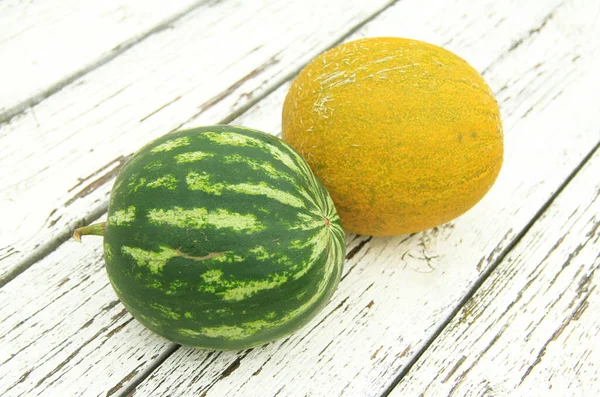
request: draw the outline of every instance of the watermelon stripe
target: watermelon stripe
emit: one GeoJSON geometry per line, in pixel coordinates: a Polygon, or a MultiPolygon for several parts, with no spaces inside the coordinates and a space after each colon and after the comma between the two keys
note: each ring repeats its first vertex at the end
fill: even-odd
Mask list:
{"type": "Polygon", "coordinates": [[[242,214],[221,209],[211,212],[201,207],[190,209],[184,209],[177,206],[172,209],[167,210],[161,209],[152,209],[147,213],[147,217],[151,223],[162,223],[172,225],[181,228],[186,228],[201,229],[210,226],[217,228],[230,228],[236,231],[244,231],[251,233],[264,229],[264,225],[257,221],[256,215],[248,214],[242,214]]]}
{"type": "Polygon", "coordinates": [[[247,183],[227,186],[226,190],[248,195],[263,195],[269,198],[280,202],[280,203],[294,207],[300,208],[304,207],[304,202],[295,196],[287,192],[272,188],[262,181],[260,184],[253,184],[247,183]]]}
{"type": "Polygon", "coordinates": [[[161,246],[159,252],[150,251],[135,247],[123,246],[121,249],[123,253],[130,255],[136,262],[140,266],[147,266],[151,272],[156,273],[162,270],[168,260],[178,255],[173,249],[161,246]]]}
{"type": "Polygon", "coordinates": [[[211,194],[221,195],[223,190],[225,189],[225,185],[222,183],[210,183],[210,176],[206,173],[199,174],[201,173],[191,171],[193,172],[187,173],[186,180],[189,190],[196,190],[211,194]]]}
{"type": "Polygon", "coordinates": [[[135,220],[135,206],[130,206],[125,209],[114,211],[108,219],[108,223],[112,225],[116,225],[118,226],[125,225],[129,224],[135,220]]]}
{"type": "Polygon", "coordinates": [[[254,147],[259,148],[271,154],[274,158],[278,160],[288,167],[288,169],[303,177],[305,176],[291,156],[285,153],[274,145],[266,144],[263,140],[238,133],[232,132],[206,132],[201,135],[218,144],[223,145],[254,147]]]}
{"type": "Polygon", "coordinates": [[[244,157],[238,154],[233,155],[228,155],[224,157],[225,163],[230,164],[244,164],[251,168],[252,170],[264,172],[265,176],[275,179],[282,179],[294,182],[294,179],[286,173],[277,170],[274,166],[267,162],[260,162],[253,159],[244,157]]]}
{"type": "Polygon", "coordinates": [[[227,191],[251,195],[263,195],[267,197],[278,201],[284,204],[299,208],[304,206],[303,202],[295,196],[287,192],[272,188],[264,182],[257,184],[245,183],[237,184],[217,183],[211,182],[209,174],[204,173],[202,174],[194,172],[190,172],[186,178],[187,183],[190,190],[199,190],[210,194],[221,195],[223,191],[227,191]]]}
{"type": "Polygon", "coordinates": [[[208,157],[212,157],[215,155],[212,153],[208,153],[201,151],[194,151],[192,152],[182,153],[175,156],[174,157],[177,163],[186,163],[200,161],[208,157]]]}
{"type": "Polygon", "coordinates": [[[181,137],[171,140],[167,141],[151,149],[151,153],[167,152],[180,147],[189,145],[191,140],[187,137],[181,137]]]}
{"type": "Polygon", "coordinates": [[[157,188],[162,187],[166,188],[170,190],[175,190],[177,187],[178,181],[176,177],[170,174],[166,175],[158,178],[148,183],[146,186],[150,188],[157,188]]]}
{"type": "Polygon", "coordinates": [[[305,161],[292,149],[276,137],[240,127],[217,126],[169,134],[142,148],[120,172],[111,195],[108,225],[105,232],[107,267],[111,281],[124,304],[140,322],[162,335],[179,343],[216,348],[239,348],[260,344],[292,331],[308,321],[328,300],[340,278],[345,248],[344,235],[333,203],[323,185],[314,176],[305,161]],[[143,288],[131,289],[136,280],[143,280],[143,288]],[[127,218],[129,207],[134,207],[132,220],[127,218]],[[148,309],[148,301],[156,304],[148,309]]]}
{"type": "Polygon", "coordinates": [[[129,189],[134,192],[137,192],[139,188],[143,187],[147,185],[147,179],[143,177],[138,179],[135,178],[135,177],[131,177],[132,181],[128,184],[129,189]]]}
{"type": "Polygon", "coordinates": [[[150,306],[164,314],[166,316],[171,318],[175,320],[179,320],[181,318],[181,314],[174,312],[173,310],[166,306],[162,305],[158,303],[150,303],[150,306]]]}
{"type": "MultiPolygon", "coordinates": [[[[143,167],[146,170],[152,170],[160,168],[165,165],[164,164],[161,160],[157,160],[147,164],[143,167]]],[[[116,190],[118,190],[117,188],[116,190]]]]}

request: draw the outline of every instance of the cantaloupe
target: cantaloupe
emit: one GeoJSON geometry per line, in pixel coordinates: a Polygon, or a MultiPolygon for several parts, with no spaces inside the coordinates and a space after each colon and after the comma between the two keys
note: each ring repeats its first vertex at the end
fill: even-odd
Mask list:
{"type": "Polygon", "coordinates": [[[498,175],[503,161],[503,133],[498,105],[491,90],[477,71],[457,55],[434,45],[409,39],[383,37],[363,39],[340,45],[320,55],[305,67],[293,82],[285,100],[282,117],[283,139],[302,154],[329,191],[340,214],[342,225],[346,231],[365,235],[396,235],[424,230],[449,221],[469,210],[488,192],[498,175]]]}

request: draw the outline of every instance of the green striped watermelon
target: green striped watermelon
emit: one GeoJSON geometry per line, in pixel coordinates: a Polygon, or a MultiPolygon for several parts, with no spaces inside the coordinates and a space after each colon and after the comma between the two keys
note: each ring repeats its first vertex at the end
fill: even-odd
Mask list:
{"type": "Polygon", "coordinates": [[[288,145],[276,137],[254,130],[229,126],[210,126],[168,134],[146,145],[128,161],[118,175],[111,194],[107,222],[79,229],[75,234],[103,234],[105,262],[109,278],[118,296],[132,315],[147,328],[177,343],[211,349],[240,349],[262,344],[290,334],[308,322],[329,300],[340,279],[345,249],[344,234],[330,196],[302,158],[288,145]]]}

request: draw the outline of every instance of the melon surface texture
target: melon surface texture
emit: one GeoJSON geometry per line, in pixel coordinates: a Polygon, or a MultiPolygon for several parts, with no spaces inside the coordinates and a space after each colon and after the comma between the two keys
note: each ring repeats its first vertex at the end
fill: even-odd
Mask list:
{"type": "Polygon", "coordinates": [[[103,234],[106,266],[109,278],[119,298],[135,318],[151,330],[177,343],[211,349],[241,349],[262,344],[287,335],[304,325],[328,302],[340,279],[345,251],[345,239],[333,201],[298,153],[278,138],[258,131],[233,126],[211,126],[168,134],[146,145],[130,159],[119,173],[112,191],[106,225],[83,227],[77,234],[103,234]]]}
{"type": "Polygon", "coordinates": [[[424,230],[451,220],[467,211],[487,193],[496,179],[503,161],[503,134],[498,105],[489,87],[477,71],[456,55],[439,47],[410,39],[384,37],[363,39],[343,44],[322,54],[306,66],[294,81],[285,99],[282,118],[283,139],[301,153],[332,196],[346,231],[365,235],[396,235],[424,230]]]}

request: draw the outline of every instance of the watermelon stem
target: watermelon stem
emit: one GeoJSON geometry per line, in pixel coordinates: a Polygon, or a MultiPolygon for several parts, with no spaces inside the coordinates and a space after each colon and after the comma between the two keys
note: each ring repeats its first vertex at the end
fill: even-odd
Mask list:
{"type": "Polygon", "coordinates": [[[86,235],[92,235],[103,236],[106,226],[106,222],[97,223],[79,228],[74,231],[73,237],[76,241],[81,242],[81,236],[86,235]]]}

